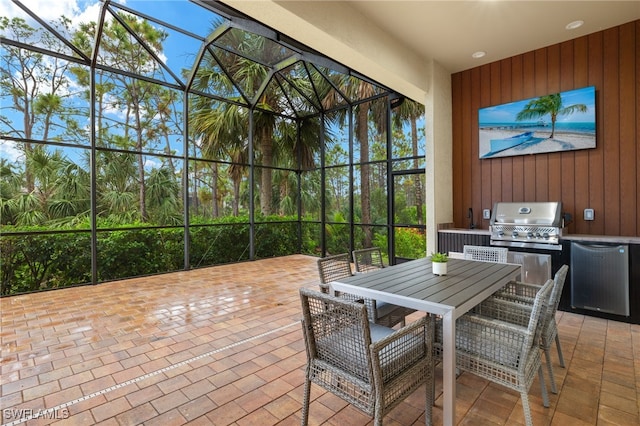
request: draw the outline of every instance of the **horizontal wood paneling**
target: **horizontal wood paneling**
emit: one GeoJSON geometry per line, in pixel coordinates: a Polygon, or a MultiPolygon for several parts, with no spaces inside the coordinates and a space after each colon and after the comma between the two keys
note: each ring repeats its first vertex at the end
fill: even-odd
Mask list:
{"type": "Polygon", "coordinates": [[[473,208],[476,223],[479,228],[488,228],[489,221],[481,219],[481,211],[500,201],[562,201],[564,211],[573,215],[573,222],[568,228],[569,233],[640,236],[640,59],[640,20],[465,71],[452,75],[453,151],[453,198],[455,227],[469,226],[468,209],[473,208]],[[584,87],[591,85],[596,87],[596,149],[583,150],[478,160],[478,108],[584,87]],[[584,208],[594,208],[595,221],[583,221],[584,208]]]}

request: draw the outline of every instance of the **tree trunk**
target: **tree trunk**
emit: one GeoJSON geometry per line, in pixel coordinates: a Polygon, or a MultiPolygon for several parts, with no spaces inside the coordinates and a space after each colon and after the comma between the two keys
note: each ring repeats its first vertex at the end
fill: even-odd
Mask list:
{"type": "MultiPolygon", "coordinates": [[[[25,91],[25,95],[23,99],[23,120],[25,139],[30,140],[32,136],[33,121],[31,111],[31,105],[25,91]]],[[[25,160],[25,184],[27,193],[32,193],[35,189],[35,180],[34,175],[29,166],[29,162],[25,160]]],[[[31,143],[25,141],[24,145],[25,159],[30,158],[33,151],[33,147],[31,143]]]]}
{"type": "Polygon", "coordinates": [[[200,201],[198,194],[199,194],[200,181],[199,172],[199,167],[197,162],[192,162],[193,172],[193,176],[192,180],[193,184],[193,188],[187,191],[187,203],[189,203],[189,207],[192,214],[198,214],[200,213],[199,209],[200,201]],[[192,196],[189,195],[189,191],[192,191],[192,196]]]}
{"type": "Polygon", "coordinates": [[[260,150],[262,157],[262,164],[260,192],[260,201],[261,213],[266,216],[272,214],[272,170],[270,167],[273,161],[273,143],[272,138],[273,134],[271,126],[265,126],[259,130],[260,150]]]}
{"type": "Polygon", "coordinates": [[[361,207],[362,213],[361,222],[366,225],[363,226],[364,236],[363,247],[370,247],[372,244],[372,231],[370,226],[368,226],[371,222],[370,189],[370,164],[363,164],[369,162],[368,118],[368,112],[370,103],[363,103],[358,106],[357,115],[356,132],[356,136],[360,144],[361,163],[361,207]]]}
{"type": "Polygon", "coordinates": [[[212,203],[212,217],[217,219],[220,215],[219,213],[218,200],[218,192],[217,188],[218,176],[218,164],[213,162],[210,166],[211,170],[211,181],[212,203]]]}
{"type": "MultiPolygon", "coordinates": [[[[422,182],[420,174],[416,174],[414,178],[415,180],[415,188],[416,212],[417,216],[418,224],[422,225],[424,224],[423,201],[423,189],[422,182]]],[[[416,117],[412,116],[410,120],[411,124],[412,152],[414,157],[417,157],[418,154],[418,145],[417,122],[416,117]]],[[[414,168],[417,169],[420,163],[417,158],[414,161],[414,168]]]]}
{"type": "MultiPolygon", "coordinates": [[[[144,158],[142,154],[137,154],[138,166],[139,196],[139,201],[140,217],[142,222],[147,222],[148,218],[148,215],[146,207],[146,187],[144,165],[144,158]]],[[[140,111],[140,107],[139,103],[134,103],[134,110],[136,125],[136,149],[141,153],[143,149],[142,133],[140,111]]],[[[137,94],[135,90],[133,94],[137,94]]]]}
{"type": "Polygon", "coordinates": [[[241,178],[237,178],[239,179],[233,179],[233,207],[232,205],[233,212],[233,216],[236,217],[239,215],[239,206],[240,194],[241,178]]]}

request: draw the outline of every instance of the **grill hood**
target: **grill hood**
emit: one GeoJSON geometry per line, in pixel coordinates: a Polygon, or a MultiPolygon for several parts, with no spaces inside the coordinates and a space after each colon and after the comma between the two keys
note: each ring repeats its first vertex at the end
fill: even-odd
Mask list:
{"type": "Polygon", "coordinates": [[[562,206],[561,202],[501,202],[495,203],[490,224],[491,225],[501,224],[518,225],[541,225],[555,227],[562,227],[562,206]]]}
{"type": "Polygon", "coordinates": [[[492,215],[490,222],[491,245],[518,247],[525,247],[555,250],[561,250],[560,238],[564,227],[561,202],[500,202],[494,204],[492,215]]]}

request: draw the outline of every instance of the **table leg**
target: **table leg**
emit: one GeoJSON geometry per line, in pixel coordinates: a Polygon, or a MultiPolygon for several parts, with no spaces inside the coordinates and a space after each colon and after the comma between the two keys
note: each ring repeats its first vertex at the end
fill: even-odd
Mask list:
{"type": "Polygon", "coordinates": [[[455,336],[455,319],[452,310],[443,315],[443,407],[443,425],[447,426],[455,424],[455,414],[456,382],[455,369],[456,365],[455,336]]]}

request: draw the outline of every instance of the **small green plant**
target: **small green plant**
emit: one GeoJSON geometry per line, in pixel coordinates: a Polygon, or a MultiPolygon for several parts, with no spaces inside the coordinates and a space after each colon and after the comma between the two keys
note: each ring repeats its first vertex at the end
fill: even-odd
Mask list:
{"type": "Polygon", "coordinates": [[[432,262],[441,263],[446,263],[449,259],[448,260],[448,256],[446,253],[442,253],[436,252],[438,253],[433,253],[431,254],[431,258],[432,262]]]}

